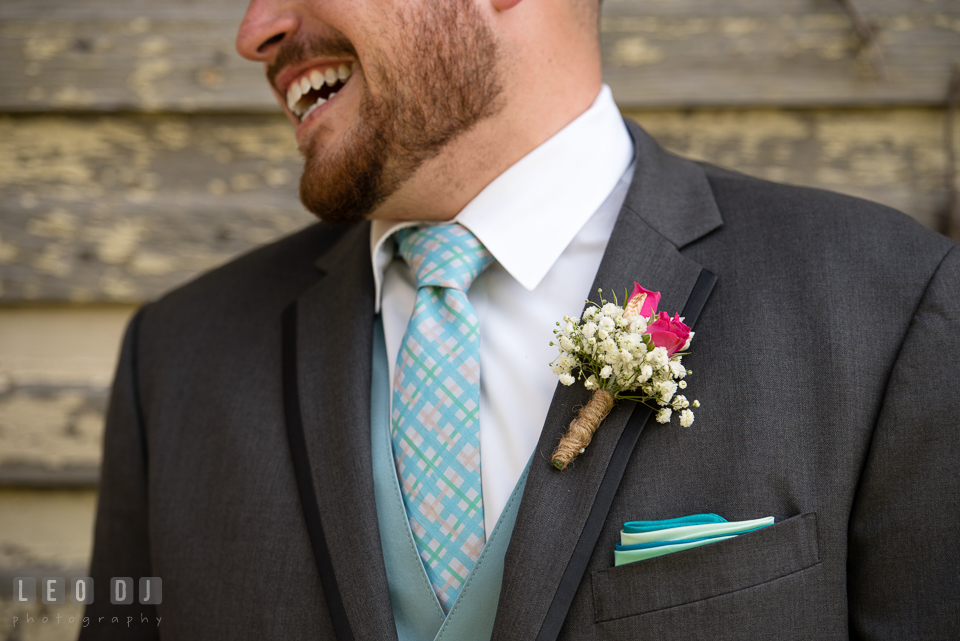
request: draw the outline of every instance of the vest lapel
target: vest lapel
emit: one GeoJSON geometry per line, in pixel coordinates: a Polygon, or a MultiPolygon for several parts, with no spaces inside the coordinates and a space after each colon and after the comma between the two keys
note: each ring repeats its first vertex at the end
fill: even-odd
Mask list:
{"type": "Polygon", "coordinates": [[[287,402],[288,432],[300,487],[301,498],[326,597],[339,639],[396,639],[379,535],[373,486],[370,434],[371,342],[374,315],[373,288],[369,249],[369,226],[365,224],[346,231],[317,264],[326,275],[300,297],[287,315],[285,346],[295,357],[295,376],[285,377],[285,396],[289,402],[298,397],[300,403],[287,402]],[[297,422],[302,427],[302,440],[298,439],[297,422]]]}
{"type": "MultiPolygon", "coordinates": [[[[579,586],[630,453],[650,413],[630,402],[620,402],[600,427],[586,452],[562,473],[549,465],[551,452],[574,415],[573,408],[586,403],[590,394],[580,385],[557,388],[537,446],[507,556],[493,639],[555,639],[579,586]]],[[[696,164],[664,153],[639,127],[627,121],[636,147],[636,171],[589,297],[596,301],[596,290],[602,287],[607,298],[638,281],[645,287],[662,293],[660,310],[685,312],[690,322],[698,315],[716,278],[678,250],[721,225],[722,221],[705,175],[696,164]]]]}

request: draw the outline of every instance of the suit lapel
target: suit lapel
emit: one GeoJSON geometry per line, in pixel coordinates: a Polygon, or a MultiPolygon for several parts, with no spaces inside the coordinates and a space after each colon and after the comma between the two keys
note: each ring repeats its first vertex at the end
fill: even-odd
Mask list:
{"type": "MultiPolygon", "coordinates": [[[[327,575],[334,587],[324,580],[324,590],[336,628],[338,606],[350,625],[346,635],[338,628],[338,638],[396,638],[379,536],[373,485],[370,434],[370,397],[374,309],[368,224],[347,230],[317,264],[326,275],[296,300],[296,377],[305,450],[303,478],[310,479],[317,510],[310,506],[310,482],[302,481],[300,491],[321,576],[327,575]],[[329,555],[324,569],[323,546],[329,555]]],[[[298,456],[296,438],[288,423],[296,465],[298,456]]]]}
{"type": "MultiPolygon", "coordinates": [[[[537,445],[506,560],[499,607],[493,639],[531,638],[555,639],[587,564],[625,464],[649,413],[629,402],[619,403],[601,426],[588,449],[563,473],[549,466],[549,456],[574,414],[574,409],[588,400],[589,393],[578,385],[570,387],[558,386],[537,445]],[[630,423],[624,446],[617,447],[630,423]]],[[[636,280],[649,289],[662,292],[660,309],[670,312],[684,310],[698,314],[715,279],[697,263],[678,250],[723,224],[708,182],[697,164],[667,154],[637,126],[627,121],[636,151],[636,171],[590,294],[594,301],[599,287],[609,299],[615,290],[619,295],[636,280]]]]}

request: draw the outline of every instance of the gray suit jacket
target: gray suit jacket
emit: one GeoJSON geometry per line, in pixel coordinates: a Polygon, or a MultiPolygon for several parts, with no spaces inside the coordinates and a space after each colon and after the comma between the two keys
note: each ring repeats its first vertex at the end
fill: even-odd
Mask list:
{"type": "MultiPolygon", "coordinates": [[[[775,184],[672,156],[631,123],[637,151],[636,172],[593,287],[619,290],[635,281],[663,293],[661,310],[701,309],[692,351],[689,396],[703,403],[692,428],[657,424],[629,402],[615,408],[584,455],[562,474],[548,466],[548,455],[586,392],[558,386],[539,441],[506,560],[494,639],[956,639],[960,630],[960,248],[889,208],[836,194],[775,184]],[[612,551],[624,520],[668,518],[708,511],[734,521],[774,515],[776,525],[731,540],[616,568],[612,551]]],[[[110,405],[92,571],[98,593],[82,638],[230,639],[328,639],[338,619],[355,639],[396,638],[377,529],[372,483],[369,413],[373,292],[367,225],[343,229],[318,224],[224,266],[142,309],[127,333],[110,405]],[[161,576],[162,606],[110,606],[105,588],[111,576],[161,576]],[[303,442],[291,445],[291,413],[297,413],[303,442]],[[140,610],[162,620],[159,627],[136,623],[140,610]],[[284,346],[296,358],[283,378],[284,346]],[[298,490],[296,460],[306,466],[298,490]]]]}

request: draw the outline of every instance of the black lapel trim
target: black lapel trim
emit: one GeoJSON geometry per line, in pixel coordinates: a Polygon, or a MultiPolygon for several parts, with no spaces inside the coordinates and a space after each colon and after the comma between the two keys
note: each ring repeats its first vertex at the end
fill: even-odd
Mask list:
{"type": "MultiPolygon", "coordinates": [[[[644,427],[653,412],[652,408],[640,406],[625,427],[613,453],[597,493],[591,510],[537,637],[537,641],[554,641],[558,636],[591,557],[629,460],[644,427]]],[[[717,276],[703,268],[681,313],[685,319],[685,323],[692,328],[696,322],[717,280],[717,276]]]]}
{"type": "Polygon", "coordinates": [[[333,568],[333,564],[326,542],[308,460],[306,440],[303,426],[299,399],[296,344],[297,340],[297,304],[293,303],[283,311],[282,324],[283,328],[282,349],[282,375],[285,417],[292,459],[304,515],[329,612],[338,641],[353,641],[353,637],[333,568]]]}

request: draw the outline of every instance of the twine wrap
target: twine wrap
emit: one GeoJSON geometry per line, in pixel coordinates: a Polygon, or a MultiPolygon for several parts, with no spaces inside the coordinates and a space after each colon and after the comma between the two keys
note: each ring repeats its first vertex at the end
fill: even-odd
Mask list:
{"type": "Polygon", "coordinates": [[[577,416],[570,424],[566,432],[560,441],[551,458],[552,465],[559,470],[563,470],[568,465],[586,448],[600,424],[613,408],[615,400],[611,393],[602,389],[597,389],[593,394],[589,402],[581,408],[577,416]]]}

